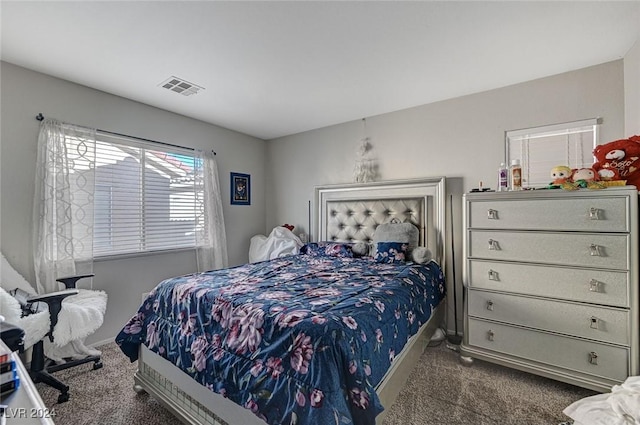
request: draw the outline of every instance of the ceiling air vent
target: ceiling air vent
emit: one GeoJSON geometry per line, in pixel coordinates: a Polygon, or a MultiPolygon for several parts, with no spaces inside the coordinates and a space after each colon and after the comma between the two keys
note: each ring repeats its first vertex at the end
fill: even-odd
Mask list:
{"type": "Polygon", "coordinates": [[[159,84],[160,86],[167,89],[186,96],[190,96],[195,94],[204,89],[204,88],[195,84],[186,81],[177,77],[173,76],[159,84]]]}

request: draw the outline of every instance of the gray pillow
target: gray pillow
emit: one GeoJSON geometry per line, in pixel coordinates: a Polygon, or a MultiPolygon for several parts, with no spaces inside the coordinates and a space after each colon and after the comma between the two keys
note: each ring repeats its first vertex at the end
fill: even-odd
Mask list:
{"type": "Polygon", "coordinates": [[[417,247],[419,242],[419,230],[416,226],[409,222],[400,223],[397,219],[394,219],[390,222],[379,225],[375,230],[373,239],[374,247],[377,247],[378,242],[396,242],[407,243],[409,247],[407,251],[408,258],[410,258],[413,249],[417,247]]]}

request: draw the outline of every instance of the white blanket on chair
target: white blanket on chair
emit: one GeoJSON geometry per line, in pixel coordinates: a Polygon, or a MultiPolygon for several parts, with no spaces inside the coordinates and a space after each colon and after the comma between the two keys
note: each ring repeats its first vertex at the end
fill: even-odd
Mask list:
{"type": "MultiPolygon", "coordinates": [[[[84,339],[95,331],[102,325],[107,303],[107,294],[103,291],[96,290],[78,289],[79,293],[65,298],[62,302],[62,308],[53,332],[54,340],[53,344],[45,337],[45,354],[54,361],[61,362],[63,358],[68,357],[80,358],[89,355],[99,355],[100,351],[84,346],[84,339]]],[[[0,292],[0,314],[4,315],[7,321],[24,329],[25,333],[25,348],[30,347],[42,338],[49,330],[50,324],[49,313],[45,311],[20,318],[21,312],[19,302],[6,292],[17,288],[35,296],[36,291],[11,265],[0,252],[0,289],[5,289],[0,292]]]]}
{"type": "Polygon", "coordinates": [[[62,301],[62,310],[59,315],[59,319],[54,329],[54,344],[60,347],[65,345],[72,341],[82,339],[93,333],[102,325],[107,302],[107,294],[103,291],[79,289],[79,293],[66,298],[62,301]]]}
{"type": "Polygon", "coordinates": [[[43,311],[23,317],[21,317],[22,312],[20,303],[0,286],[0,313],[6,322],[22,328],[25,333],[25,336],[23,341],[25,348],[30,347],[45,336],[48,331],[50,326],[49,315],[48,311],[43,311]]]}
{"type": "Polygon", "coordinates": [[[100,351],[85,346],[84,339],[99,328],[102,324],[107,302],[106,292],[80,289],[78,294],[66,298],[62,303],[62,308],[53,333],[54,337],[53,344],[45,335],[49,331],[50,323],[49,312],[45,311],[21,317],[21,307],[17,300],[0,287],[0,311],[8,322],[21,327],[25,332],[24,344],[26,349],[44,337],[46,356],[58,363],[63,362],[65,357],[80,358],[90,355],[99,355],[100,351]]]}

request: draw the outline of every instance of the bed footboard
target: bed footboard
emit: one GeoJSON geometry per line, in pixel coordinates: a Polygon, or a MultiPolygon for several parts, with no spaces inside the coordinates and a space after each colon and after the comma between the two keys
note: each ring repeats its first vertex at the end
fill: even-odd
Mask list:
{"type": "Polygon", "coordinates": [[[194,425],[264,425],[266,424],[249,410],[239,406],[220,395],[202,386],[171,363],[141,345],[138,369],[134,376],[134,390],[139,393],[143,391],[148,393],[159,401],[173,414],[185,424],[194,425]]]}
{"type": "MultiPolygon", "coordinates": [[[[264,422],[248,410],[215,393],[200,385],[186,374],[165,359],[152,352],[142,345],[138,362],[138,369],[134,376],[134,391],[139,392],[145,391],[158,400],[173,414],[184,423],[190,425],[264,425],[264,422]]],[[[388,408],[392,405],[423,352],[436,329],[443,323],[446,302],[443,300],[435,310],[429,320],[414,337],[410,339],[405,348],[398,356],[376,390],[383,405],[388,408]]],[[[376,419],[376,424],[381,425],[388,410],[384,410],[376,419]]]]}

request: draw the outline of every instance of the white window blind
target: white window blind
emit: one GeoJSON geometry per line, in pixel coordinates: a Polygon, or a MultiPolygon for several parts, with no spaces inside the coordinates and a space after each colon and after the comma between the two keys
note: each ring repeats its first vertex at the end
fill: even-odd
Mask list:
{"type": "Polygon", "coordinates": [[[202,184],[195,172],[197,160],[193,151],[144,142],[136,139],[98,133],[95,152],[94,237],[93,249],[95,257],[111,255],[137,253],[191,247],[196,245],[195,231],[199,216],[202,212],[202,184]]]}
{"type": "Polygon", "coordinates": [[[519,159],[522,166],[523,187],[540,187],[548,185],[551,181],[550,172],[553,167],[560,165],[565,165],[574,168],[590,167],[594,163],[593,150],[598,143],[598,118],[579,121],[511,131],[506,131],[506,156],[507,166],[514,159],[519,159]]]}

